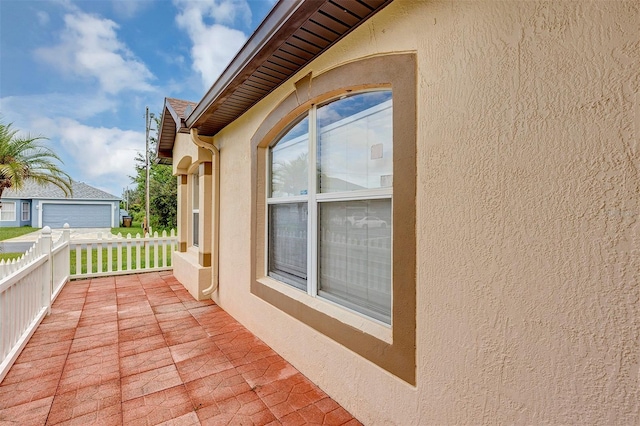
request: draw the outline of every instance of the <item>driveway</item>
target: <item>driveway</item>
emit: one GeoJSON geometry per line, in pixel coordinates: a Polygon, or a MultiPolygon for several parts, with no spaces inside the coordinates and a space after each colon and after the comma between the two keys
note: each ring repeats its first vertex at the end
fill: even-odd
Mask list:
{"type": "MultiPolygon", "coordinates": [[[[40,236],[42,233],[42,229],[39,229],[31,233],[5,240],[0,242],[0,252],[9,253],[18,253],[27,251],[40,236]]],[[[70,236],[72,240],[81,239],[93,239],[97,238],[100,232],[103,236],[110,232],[112,228],[76,228],[70,230],[71,234],[70,236]]],[[[62,236],[63,230],[64,229],[52,229],[52,237],[55,242],[62,236]]]]}

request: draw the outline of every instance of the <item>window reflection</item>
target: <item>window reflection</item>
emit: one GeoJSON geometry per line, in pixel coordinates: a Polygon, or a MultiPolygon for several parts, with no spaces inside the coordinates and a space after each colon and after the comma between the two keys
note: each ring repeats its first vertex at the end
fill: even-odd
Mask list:
{"type": "Polygon", "coordinates": [[[358,94],[335,101],[317,108],[318,136],[319,190],[324,193],[391,187],[393,170],[393,135],[391,90],[358,94]]]}
{"type": "Polygon", "coordinates": [[[319,295],[390,324],[391,306],[391,278],[392,274],[391,257],[392,217],[390,199],[378,200],[334,202],[324,202],[319,204],[319,248],[318,283],[319,295]]]}
{"type": "Polygon", "coordinates": [[[309,137],[308,133],[309,123],[308,117],[305,117],[285,134],[271,150],[271,197],[280,197],[306,195],[308,187],[308,155],[309,137]]]}

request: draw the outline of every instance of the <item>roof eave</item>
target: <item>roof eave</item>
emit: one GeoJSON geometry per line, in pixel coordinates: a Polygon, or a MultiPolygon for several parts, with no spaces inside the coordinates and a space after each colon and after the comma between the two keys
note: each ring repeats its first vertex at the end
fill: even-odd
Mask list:
{"type": "Polygon", "coordinates": [[[196,128],[201,135],[213,136],[247,111],[295,75],[306,66],[394,0],[361,0],[355,3],[348,0],[292,0],[278,2],[273,9],[186,119],[187,129],[196,128]]]}
{"type": "Polygon", "coordinates": [[[315,10],[322,4],[324,0],[314,0],[310,1],[300,0],[278,2],[227,67],[187,118],[185,123],[189,129],[195,126],[206,113],[209,108],[246,68],[263,50],[266,46],[272,42],[274,36],[290,19],[296,12],[300,13],[315,10]]]}
{"type": "Polygon", "coordinates": [[[177,113],[171,105],[169,101],[165,97],[163,112],[161,118],[158,134],[158,142],[156,146],[156,154],[157,162],[161,164],[171,164],[173,147],[177,133],[182,130],[182,126],[184,125],[184,120],[180,119],[177,113]]]}

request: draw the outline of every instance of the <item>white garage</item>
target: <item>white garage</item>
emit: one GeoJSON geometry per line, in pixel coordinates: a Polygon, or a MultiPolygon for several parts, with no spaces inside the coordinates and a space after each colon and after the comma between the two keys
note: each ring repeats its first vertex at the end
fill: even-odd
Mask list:
{"type": "Polygon", "coordinates": [[[48,226],[52,228],[62,228],[66,222],[72,228],[103,227],[107,228],[112,226],[112,204],[82,204],[60,203],[50,203],[42,202],[42,226],[48,226]]]}

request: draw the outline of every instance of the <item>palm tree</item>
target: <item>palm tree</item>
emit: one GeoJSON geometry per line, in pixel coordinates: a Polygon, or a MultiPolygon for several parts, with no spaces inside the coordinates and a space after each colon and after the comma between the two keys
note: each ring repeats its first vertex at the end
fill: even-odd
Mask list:
{"type": "Polygon", "coordinates": [[[43,137],[17,136],[18,131],[11,128],[12,123],[6,125],[0,120],[0,198],[5,189],[12,189],[17,190],[21,189],[26,181],[31,180],[41,185],[52,184],[60,188],[67,196],[72,194],[72,184],[71,177],[58,166],[57,162],[63,163],[61,159],[49,148],[41,145],[38,141],[47,139],[43,137]]]}
{"type": "Polygon", "coordinates": [[[273,166],[273,186],[272,191],[279,192],[291,196],[301,195],[303,191],[307,191],[308,171],[308,157],[307,153],[301,153],[298,157],[287,162],[276,162],[273,166]]]}

